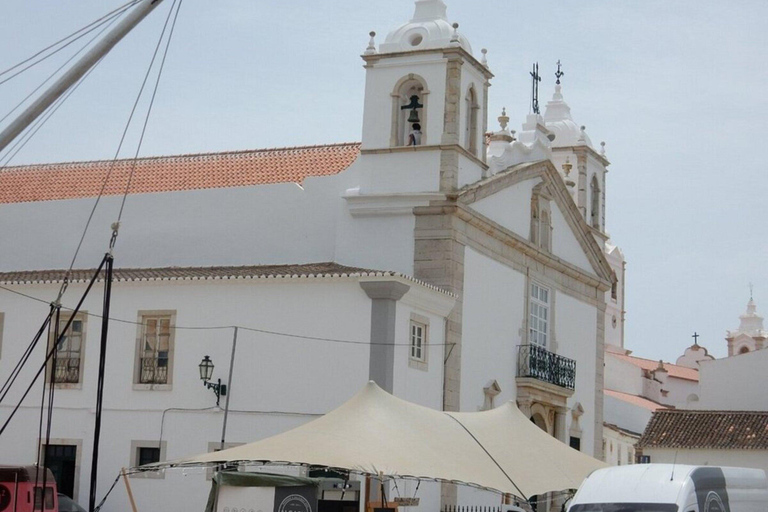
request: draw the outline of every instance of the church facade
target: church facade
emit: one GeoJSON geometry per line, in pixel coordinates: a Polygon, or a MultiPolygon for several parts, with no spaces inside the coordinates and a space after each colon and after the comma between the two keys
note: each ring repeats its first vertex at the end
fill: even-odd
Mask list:
{"type": "MultiPolygon", "coordinates": [[[[22,354],[66,276],[67,259],[106,175],[112,174],[93,223],[101,230],[87,235],[63,305],[71,307],[85,287],[90,268],[100,260],[130,172],[134,181],[115,253],[116,267],[104,406],[106,423],[100,480],[105,491],[120,468],[154,460],[169,460],[217,449],[224,407],[198,379],[198,364],[206,355],[216,364],[214,378],[224,378],[234,360],[227,445],[248,442],[292,428],[340,405],[371,379],[398,396],[432,408],[455,411],[479,411],[512,399],[542,430],[597,458],[603,458],[603,371],[606,346],[623,347],[623,255],[608,239],[605,214],[608,160],[573,119],[559,83],[544,112],[528,115],[519,133],[508,129],[509,118],[503,113],[497,130],[489,129],[488,97],[492,71],[448,17],[443,0],[416,0],[414,16],[377,44],[373,35],[364,54],[366,85],[361,143],[150,158],[128,161],[31,165],[0,172],[0,234],[13,239],[0,260],[0,374],[7,374],[22,354]]],[[[75,499],[85,500],[90,463],[101,297],[90,295],[65,344],[59,347],[51,446],[67,447],[61,461],[75,499]]],[[[168,473],[132,479],[141,508],[199,506],[207,495],[206,473],[168,473]]],[[[8,462],[33,463],[42,438],[30,431],[40,409],[28,402],[0,447],[8,462]]],[[[498,504],[498,496],[473,489],[424,484],[419,489],[423,509],[443,503],[498,504]]],[[[118,492],[104,510],[125,510],[125,495],[118,492]]],[[[417,485],[404,481],[398,492],[413,495],[417,485]]],[[[33,370],[25,370],[20,379],[31,380],[33,370]]]]}

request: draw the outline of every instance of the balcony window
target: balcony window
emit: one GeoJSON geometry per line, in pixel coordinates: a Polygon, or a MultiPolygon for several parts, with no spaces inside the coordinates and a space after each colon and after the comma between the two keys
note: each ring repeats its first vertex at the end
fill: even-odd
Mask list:
{"type": "Polygon", "coordinates": [[[517,377],[533,378],[545,382],[567,389],[573,390],[575,386],[575,373],[576,361],[553,353],[535,344],[518,346],[518,360],[517,377]]]}
{"type": "Polygon", "coordinates": [[[530,343],[543,347],[547,347],[549,335],[550,315],[550,290],[535,283],[531,283],[531,291],[529,301],[529,339],[530,343]]]}
{"type": "Polygon", "coordinates": [[[139,313],[139,327],[137,337],[137,366],[134,383],[140,386],[150,386],[150,389],[166,389],[153,386],[167,386],[171,384],[174,340],[174,322],[175,312],[169,311],[149,311],[139,313]]]}

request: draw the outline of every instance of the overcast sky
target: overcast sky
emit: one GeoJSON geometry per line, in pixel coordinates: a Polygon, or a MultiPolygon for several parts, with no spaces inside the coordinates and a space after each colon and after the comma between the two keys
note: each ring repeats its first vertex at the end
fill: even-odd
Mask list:
{"type": "MultiPolygon", "coordinates": [[[[607,195],[607,229],[627,256],[626,346],[640,356],[674,361],[692,341],[693,331],[717,358],[726,355],[725,329],[735,329],[749,297],[749,282],[754,283],[758,312],[768,312],[768,230],[765,211],[768,195],[768,166],[761,140],[766,135],[768,63],[767,1],[589,0],[577,1],[447,0],[449,17],[469,39],[477,57],[485,47],[493,74],[489,126],[495,130],[497,115],[505,105],[513,128],[519,129],[529,106],[529,67],[534,60],[540,63],[542,106],[553,92],[555,61],[564,62],[563,92],[577,123],[585,124],[594,144],[605,141],[610,165],[607,195]]],[[[184,0],[142,154],[147,156],[359,141],[364,87],[363,53],[370,29],[378,32],[377,42],[413,13],[413,0],[282,0],[184,0]]],[[[117,47],[11,164],[112,158],[172,0],[167,0],[117,47]]],[[[122,4],[122,0],[0,2],[0,71],[7,68],[122,4]]],[[[70,54],[0,86],[0,118],[70,54]]]]}

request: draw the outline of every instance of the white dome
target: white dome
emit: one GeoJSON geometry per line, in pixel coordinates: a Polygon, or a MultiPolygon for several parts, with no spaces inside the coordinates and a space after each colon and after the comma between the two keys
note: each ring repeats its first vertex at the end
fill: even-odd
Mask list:
{"type": "MultiPolygon", "coordinates": [[[[416,0],[414,16],[411,20],[390,32],[379,48],[380,53],[386,53],[449,47],[454,30],[452,26],[447,20],[446,15],[447,7],[442,0],[416,0]]],[[[472,52],[469,42],[463,35],[459,34],[458,39],[461,47],[471,54],[472,52]]]]}
{"type": "Polygon", "coordinates": [[[552,142],[552,147],[567,147],[576,146],[584,144],[592,148],[593,147],[589,137],[586,133],[582,133],[581,128],[571,117],[570,108],[563,99],[560,85],[556,85],[555,93],[552,100],[547,103],[543,118],[545,122],[546,128],[554,134],[555,138],[552,142]]]}

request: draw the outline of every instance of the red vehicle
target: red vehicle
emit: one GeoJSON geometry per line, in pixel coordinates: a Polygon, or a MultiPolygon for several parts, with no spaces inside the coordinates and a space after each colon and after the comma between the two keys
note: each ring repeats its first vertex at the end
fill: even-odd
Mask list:
{"type": "Polygon", "coordinates": [[[48,469],[44,471],[36,466],[0,466],[0,512],[15,512],[58,511],[58,501],[56,483],[52,472],[48,469]],[[42,489],[45,479],[45,487],[44,500],[42,489]]]}

